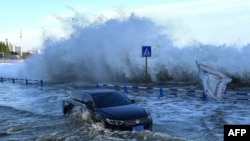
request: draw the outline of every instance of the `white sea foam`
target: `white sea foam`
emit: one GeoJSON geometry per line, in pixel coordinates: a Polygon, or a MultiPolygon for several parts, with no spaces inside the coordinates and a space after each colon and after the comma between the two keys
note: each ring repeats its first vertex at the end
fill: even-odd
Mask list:
{"type": "Polygon", "coordinates": [[[24,63],[24,67],[7,68],[1,67],[1,76],[11,76],[28,77],[34,79],[40,79],[52,81],[76,81],[74,80],[89,82],[143,82],[145,78],[145,60],[142,56],[141,46],[149,44],[152,48],[152,57],[148,58],[148,72],[152,82],[167,81],[175,81],[198,82],[198,70],[194,61],[197,60],[212,67],[233,78],[233,82],[248,83],[250,76],[249,72],[250,68],[248,61],[250,50],[250,45],[239,48],[233,46],[218,45],[218,46],[202,44],[195,40],[191,44],[181,48],[175,46],[175,42],[171,37],[173,32],[164,32],[171,30],[172,26],[166,25],[166,26],[155,24],[151,19],[144,17],[139,17],[134,14],[127,16],[122,15],[112,19],[100,16],[93,20],[77,14],[69,19],[61,20],[73,30],[69,37],[58,39],[48,36],[44,42],[44,49],[42,54],[34,55],[24,63]]]}

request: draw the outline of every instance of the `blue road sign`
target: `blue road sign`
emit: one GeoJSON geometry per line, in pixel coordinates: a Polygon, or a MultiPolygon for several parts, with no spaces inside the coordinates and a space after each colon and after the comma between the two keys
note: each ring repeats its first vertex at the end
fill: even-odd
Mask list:
{"type": "Polygon", "coordinates": [[[151,57],[151,46],[142,46],[142,57],[151,57]]]}

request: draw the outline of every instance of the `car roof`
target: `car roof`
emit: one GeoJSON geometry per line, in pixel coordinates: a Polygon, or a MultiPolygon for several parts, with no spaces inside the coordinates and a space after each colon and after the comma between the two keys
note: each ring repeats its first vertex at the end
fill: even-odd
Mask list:
{"type": "Polygon", "coordinates": [[[69,96],[73,99],[74,99],[82,100],[83,98],[83,94],[85,93],[86,95],[86,93],[92,96],[95,95],[100,95],[110,93],[117,93],[117,91],[112,89],[103,89],[97,88],[99,89],[92,89],[82,90],[78,92],[72,94],[69,96]]]}
{"type": "Polygon", "coordinates": [[[116,90],[110,89],[103,89],[97,88],[99,89],[93,89],[83,90],[83,92],[85,92],[91,95],[102,94],[106,93],[110,93],[117,92],[116,90]]]}

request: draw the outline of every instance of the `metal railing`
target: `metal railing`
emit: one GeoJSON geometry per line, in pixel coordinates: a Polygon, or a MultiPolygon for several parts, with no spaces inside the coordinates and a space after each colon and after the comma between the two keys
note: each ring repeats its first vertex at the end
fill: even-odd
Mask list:
{"type": "MultiPolygon", "coordinates": [[[[121,91],[125,91],[123,92],[127,94],[130,92],[145,92],[151,94],[157,94],[158,97],[175,97],[184,96],[199,97],[204,99],[202,100],[208,100],[204,98],[203,97],[203,90],[199,90],[195,89],[196,87],[197,86],[189,87],[171,87],[167,88],[163,87],[156,87],[150,86],[144,87],[146,86],[130,85],[121,85],[107,84],[103,84],[97,83],[96,86],[96,88],[101,88],[101,87],[105,88],[109,88],[121,91]]],[[[249,92],[241,91],[226,91],[223,96],[223,100],[234,101],[250,101],[250,94],[249,92]]]]}
{"type": "Polygon", "coordinates": [[[20,82],[18,83],[22,83],[26,85],[35,84],[36,84],[43,87],[44,85],[44,81],[42,80],[34,80],[30,79],[16,78],[12,78],[0,77],[0,82],[3,83],[7,81],[8,82],[12,82],[14,84],[20,82]]]}

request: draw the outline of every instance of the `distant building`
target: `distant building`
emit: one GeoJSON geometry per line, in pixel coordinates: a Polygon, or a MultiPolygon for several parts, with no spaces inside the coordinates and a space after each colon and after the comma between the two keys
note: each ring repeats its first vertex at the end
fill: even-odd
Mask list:
{"type": "Polygon", "coordinates": [[[32,54],[42,54],[42,51],[38,49],[39,50],[30,50],[26,52],[30,52],[32,54]]]}
{"type": "Polygon", "coordinates": [[[14,52],[15,48],[15,46],[9,43],[8,45],[11,52],[14,52]]]}
{"type": "Polygon", "coordinates": [[[14,49],[13,53],[14,52],[19,53],[21,56],[22,52],[21,47],[19,46],[15,46],[14,49]]]}
{"type": "Polygon", "coordinates": [[[11,55],[6,54],[5,57],[5,59],[20,59],[22,56],[22,50],[21,46],[16,46],[10,43],[6,37],[5,42],[5,46],[6,44],[9,48],[10,52],[11,52],[15,53],[11,55]]]}
{"type": "Polygon", "coordinates": [[[5,40],[5,44],[8,45],[11,52],[15,52],[21,55],[22,57],[22,50],[21,46],[17,46],[13,45],[9,42],[8,41],[7,37],[5,40]]]}

